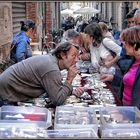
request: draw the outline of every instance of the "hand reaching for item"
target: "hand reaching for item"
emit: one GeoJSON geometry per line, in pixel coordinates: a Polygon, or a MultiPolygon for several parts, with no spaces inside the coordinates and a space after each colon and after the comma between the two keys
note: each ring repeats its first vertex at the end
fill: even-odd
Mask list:
{"type": "Polygon", "coordinates": [[[79,87],[75,89],[74,89],[72,94],[73,94],[78,97],[79,97],[88,89],[85,87],[79,87]]]}
{"type": "Polygon", "coordinates": [[[104,74],[102,75],[101,75],[100,79],[102,82],[111,81],[113,80],[114,76],[115,75],[108,74],[104,74]]]}

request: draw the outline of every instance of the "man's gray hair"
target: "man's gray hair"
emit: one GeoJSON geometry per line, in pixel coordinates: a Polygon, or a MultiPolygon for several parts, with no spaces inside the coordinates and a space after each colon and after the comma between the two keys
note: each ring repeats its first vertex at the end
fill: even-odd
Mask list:
{"type": "Polygon", "coordinates": [[[74,44],[69,43],[71,42],[65,41],[67,42],[59,43],[56,48],[52,51],[52,55],[54,55],[59,59],[61,59],[61,53],[62,53],[66,54],[70,49],[71,47],[75,47],[78,51],[79,49],[79,47],[74,45],[74,44]]]}
{"type": "Polygon", "coordinates": [[[135,11],[134,17],[138,16],[140,13],[140,9],[139,9],[135,11]]]}
{"type": "Polygon", "coordinates": [[[68,40],[69,40],[76,37],[80,35],[79,32],[75,31],[77,30],[72,29],[68,29],[65,33],[65,39],[68,40]]]}
{"type": "Polygon", "coordinates": [[[60,43],[56,46],[56,48],[52,51],[52,55],[54,55],[59,59],[61,59],[61,52],[65,53],[70,50],[71,46],[71,43],[67,41],[66,42],[60,43]]]}

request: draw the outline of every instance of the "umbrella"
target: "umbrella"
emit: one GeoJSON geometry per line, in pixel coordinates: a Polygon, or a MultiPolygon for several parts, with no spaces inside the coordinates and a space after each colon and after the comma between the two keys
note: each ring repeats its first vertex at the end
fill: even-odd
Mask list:
{"type": "Polygon", "coordinates": [[[100,12],[100,10],[90,7],[85,7],[81,8],[73,12],[75,14],[91,14],[95,13],[95,14],[100,12]]]}
{"type": "Polygon", "coordinates": [[[61,13],[61,14],[66,15],[73,14],[73,10],[69,9],[64,9],[66,10],[62,10],[61,13]]]}

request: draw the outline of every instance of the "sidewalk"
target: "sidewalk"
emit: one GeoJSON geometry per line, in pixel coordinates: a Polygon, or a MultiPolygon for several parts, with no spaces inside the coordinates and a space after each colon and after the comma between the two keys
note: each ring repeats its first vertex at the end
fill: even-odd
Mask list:
{"type": "MultiPolygon", "coordinates": [[[[35,50],[37,51],[33,51],[33,56],[40,55],[42,55],[42,51],[37,50],[39,51],[35,50]]],[[[43,55],[47,54],[45,50],[43,53],[43,55]]]]}
{"type": "MultiPolygon", "coordinates": [[[[42,51],[40,51],[38,45],[40,44],[36,43],[31,43],[32,50],[33,56],[40,55],[42,55],[42,51]]],[[[44,54],[46,54],[45,50],[43,53],[44,54]]]]}
{"type": "Polygon", "coordinates": [[[39,51],[36,50],[34,51],[33,52],[33,56],[40,55],[42,55],[42,51],[37,50],[39,51]]]}

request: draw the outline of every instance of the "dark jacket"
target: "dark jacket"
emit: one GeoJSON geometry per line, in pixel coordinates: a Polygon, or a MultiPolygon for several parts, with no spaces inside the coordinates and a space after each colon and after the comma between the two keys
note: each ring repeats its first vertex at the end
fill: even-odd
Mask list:
{"type": "MultiPolygon", "coordinates": [[[[132,105],[135,106],[137,106],[140,110],[140,64],[138,70],[136,74],[136,78],[134,84],[134,86],[132,92],[132,105]]],[[[119,87],[120,85],[120,91],[119,92],[121,100],[122,100],[123,96],[124,87],[123,80],[123,76],[122,76],[119,74],[118,76],[117,72],[114,76],[113,83],[117,83],[118,85],[119,87]]],[[[129,66],[125,73],[126,74],[134,63],[135,61],[134,57],[132,60],[132,61],[129,66]]]]}

